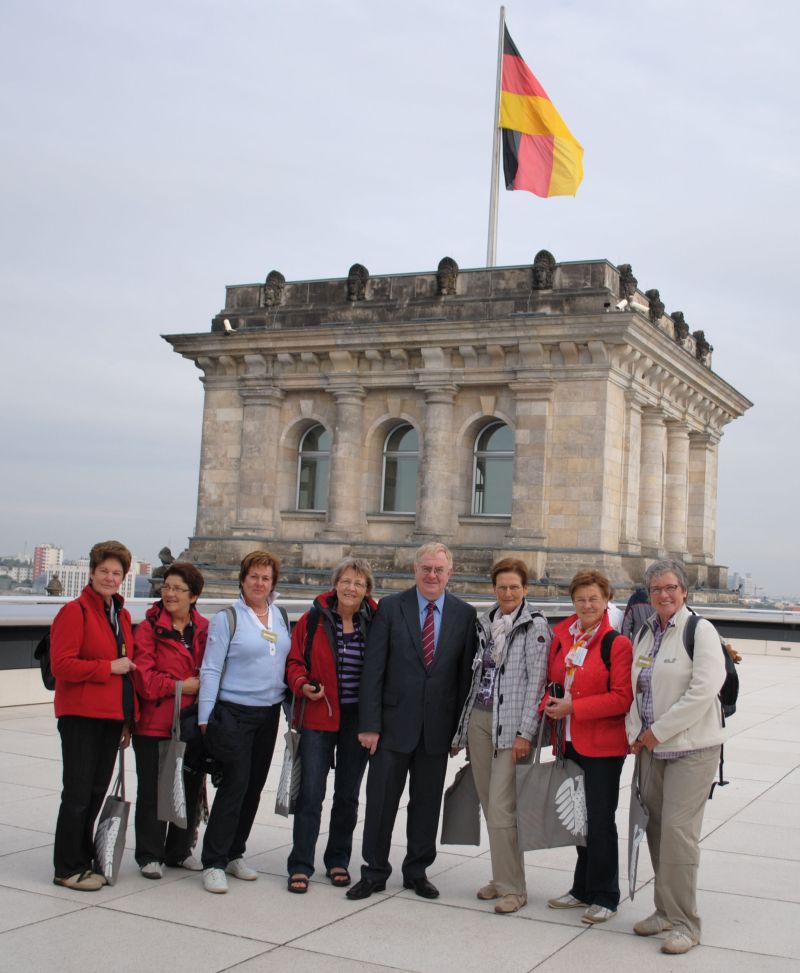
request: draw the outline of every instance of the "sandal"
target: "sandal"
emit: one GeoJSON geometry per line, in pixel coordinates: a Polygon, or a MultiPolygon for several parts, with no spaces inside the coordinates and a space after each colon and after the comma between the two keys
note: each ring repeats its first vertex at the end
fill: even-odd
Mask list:
{"type": "Polygon", "coordinates": [[[287,888],[290,893],[299,894],[305,894],[307,891],[309,883],[309,879],[307,876],[300,874],[288,876],[287,883],[287,888]]]}
{"type": "Polygon", "coordinates": [[[337,866],[326,871],[326,875],[333,886],[341,888],[348,887],[351,883],[351,877],[347,868],[337,866]]]}

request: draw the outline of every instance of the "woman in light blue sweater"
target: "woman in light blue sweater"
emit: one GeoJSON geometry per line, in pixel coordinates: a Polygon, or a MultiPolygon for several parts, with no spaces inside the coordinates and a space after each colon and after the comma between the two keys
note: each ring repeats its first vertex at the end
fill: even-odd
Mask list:
{"type": "Polygon", "coordinates": [[[274,588],[278,580],[280,563],[271,553],[261,550],[248,553],[241,563],[239,578],[241,596],[232,608],[218,613],[212,620],[200,677],[198,722],[205,737],[206,751],[223,766],[222,777],[211,810],[202,850],[203,884],[208,892],[221,893],[228,891],[226,873],[242,880],[254,881],[258,875],[244,860],[245,848],[270,767],[286,685],[284,679],[286,660],[290,646],[290,632],[285,613],[274,604],[274,588]]]}

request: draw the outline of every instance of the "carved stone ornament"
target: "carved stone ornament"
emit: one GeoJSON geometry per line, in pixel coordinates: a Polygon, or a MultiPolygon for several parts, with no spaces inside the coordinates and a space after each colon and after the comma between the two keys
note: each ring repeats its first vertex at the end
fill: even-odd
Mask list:
{"type": "Polygon", "coordinates": [[[175,562],[175,558],[172,554],[170,548],[165,546],[159,552],[159,557],[161,564],[153,570],[150,579],[150,597],[160,597],[165,575],[170,565],[175,562]]]}
{"type": "Polygon", "coordinates": [[[630,301],[634,296],[638,286],[638,282],[634,275],[630,264],[622,264],[617,267],[619,274],[619,295],[621,299],[626,299],[630,301]]]}
{"type": "Polygon", "coordinates": [[[673,311],[670,315],[673,322],[675,334],[675,340],[680,343],[684,341],[689,337],[690,331],[689,327],[685,320],[684,312],[680,311],[673,311]]]}
{"type": "Polygon", "coordinates": [[[552,288],[556,263],[554,256],[548,250],[540,250],[535,256],[533,264],[533,289],[539,290],[552,288]]]}
{"type": "Polygon", "coordinates": [[[263,307],[277,307],[282,303],[285,284],[285,278],[283,274],[276,270],[271,270],[267,276],[263,288],[263,307]]]}
{"type": "Polygon", "coordinates": [[[665,305],[660,298],[660,294],[658,289],[650,289],[645,292],[649,305],[649,319],[655,326],[664,314],[665,310],[665,305]]]}
{"type": "Polygon", "coordinates": [[[357,301],[364,300],[366,295],[366,285],[369,278],[369,273],[366,267],[357,263],[352,265],[348,273],[347,286],[347,295],[349,301],[357,301]]]}
{"type": "Polygon", "coordinates": [[[450,296],[456,294],[456,286],[459,270],[458,265],[454,259],[446,255],[438,264],[437,275],[438,293],[442,296],[450,296]]]}
{"type": "Polygon", "coordinates": [[[710,356],[713,351],[713,348],[705,337],[704,331],[698,330],[692,333],[695,340],[695,352],[697,360],[704,365],[709,365],[710,356]]]}

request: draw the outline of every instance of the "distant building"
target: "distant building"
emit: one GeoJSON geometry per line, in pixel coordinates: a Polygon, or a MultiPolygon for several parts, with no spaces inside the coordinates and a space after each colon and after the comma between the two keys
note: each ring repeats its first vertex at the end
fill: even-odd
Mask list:
{"type": "Polygon", "coordinates": [[[0,565],[0,575],[8,576],[16,582],[31,582],[33,579],[33,568],[31,563],[20,565],[0,565]]]}
{"type": "MultiPolygon", "coordinates": [[[[63,596],[69,598],[76,598],[89,582],[90,564],[89,557],[80,559],[76,562],[63,564],[47,572],[46,582],[49,583],[53,576],[57,575],[63,587],[63,596]]],[[[136,578],[138,574],[138,562],[133,560],[129,571],[120,589],[120,593],[125,599],[134,597],[136,578]]]]}
{"type": "Polygon", "coordinates": [[[149,576],[151,573],[152,567],[151,562],[139,562],[138,570],[137,575],[150,577],[149,576]]]}
{"type": "Polygon", "coordinates": [[[43,544],[35,547],[33,557],[33,579],[35,580],[63,563],[63,549],[50,544],[43,544]]]}
{"type": "Polygon", "coordinates": [[[666,315],[658,291],[639,292],[629,264],[616,267],[604,260],[558,264],[542,250],[531,265],[462,271],[447,257],[435,272],[372,276],[357,263],[345,279],[288,282],[275,270],[260,284],[228,286],[225,307],[212,321],[211,332],[165,336],[174,349],[202,370],[205,393],[196,527],[186,556],[201,564],[212,589],[230,586],[242,553],[266,545],[284,558],[283,580],[320,582],[344,553],[370,558],[382,586],[406,584],[414,549],[425,540],[440,539],[454,548],[457,587],[477,590],[495,557],[513,553],[527,561],[533,577],[563,588],[578,567],[604,568],[621,588],[640,581],[646,564],[669,553],[686,561],[693,584],[726,589],[726,569],[715,563],[718,450],[724,427],[752,405],[711,369],[712,348],[701,331],[690,334],[682,312],[666,315]]]}

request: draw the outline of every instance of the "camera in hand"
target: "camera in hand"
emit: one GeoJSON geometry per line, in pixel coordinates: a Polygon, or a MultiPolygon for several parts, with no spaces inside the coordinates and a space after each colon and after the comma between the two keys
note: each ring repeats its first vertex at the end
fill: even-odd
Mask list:
{"type": "Polygon", "coordinates": [[[309,682],[314,692],[319,692],[321,685],[319,681],[315,679],[310,679],[309,682]]]}
{"type": "Polygon", "coordinates": [[[547,692],[551,698],[560,699],[564,698],[565,694],[565,690],[562,684],[555,682],[550,682],[547,687],[547,692]]]}

